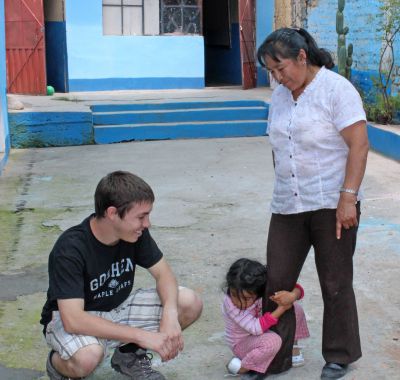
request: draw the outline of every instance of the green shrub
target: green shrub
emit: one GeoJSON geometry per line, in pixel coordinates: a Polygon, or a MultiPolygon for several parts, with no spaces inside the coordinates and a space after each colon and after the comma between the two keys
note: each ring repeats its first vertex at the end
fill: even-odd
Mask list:
{"type": "Polygon", "coordinates": [[[368,120],[378,123],[383,124],[387,124],[392,123],[393,119],[395,119],[398,112],[400,112],[400,93],[396,96],[388,96],[386,103],[382,94],[377,94],[375,103],[365,103],[365,108],[368,120]]]}

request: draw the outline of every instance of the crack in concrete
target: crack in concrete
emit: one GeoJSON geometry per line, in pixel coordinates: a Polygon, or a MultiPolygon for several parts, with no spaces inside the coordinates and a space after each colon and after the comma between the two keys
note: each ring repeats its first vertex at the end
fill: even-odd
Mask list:
{"type": "Polygon", "coordinates": [[[33,171],[33,167],[36,161],[35,158],[35,152],[34,149],[32,155],[26,166],[26,174],[22,180],[22,187],[20,195],[15,205],[15,213],[17,214],[16,227],[14,238],[11,247],[10,251],[6,258],[6,264],[9,264],[13,258],[13,254],[17,252],[20,240],[21,230],[24,223],[24,212],[28,209],[26,208],[27,200],[26,198],[29,193],[32,183],[33,171]]]}
{"type": "Polygon", "coordinates": [[[0,284],[3,284],[0,288],[0,301],[15,301],[18,296],[34,294],[34,293],[47,291],[47,278],[48,274],[47,264],[36,268],[12,274],[0,274],[0,284]]]}

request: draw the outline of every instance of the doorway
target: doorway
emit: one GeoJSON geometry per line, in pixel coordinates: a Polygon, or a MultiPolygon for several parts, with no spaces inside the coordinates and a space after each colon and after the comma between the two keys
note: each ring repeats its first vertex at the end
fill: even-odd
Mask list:
{"type": "Polygon", "coordinates": [[[252,88],[256,86],[255,45],[255,0],[203,0],[203,31],[205,47],[205,80],[206,86],[236,86],[241,85],[245,88],[252,88]]]}

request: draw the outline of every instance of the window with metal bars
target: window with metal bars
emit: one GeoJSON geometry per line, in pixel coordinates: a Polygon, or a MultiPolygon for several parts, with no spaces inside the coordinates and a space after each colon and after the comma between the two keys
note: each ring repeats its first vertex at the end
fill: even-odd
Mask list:
{"type": "Polygon", "coordinates": [[[201,14],[202,0],[161,0],[160,5],[160,28],[162,34],[202,34],[201,21],[201,14]]]}
{"type": "Polygon", "coordinates": [[[150,35],[169,34],[179,35],[186,34],[202,34],[201,19],[201,14],[202,0],[103,0],[103,35],[150,35]]]}

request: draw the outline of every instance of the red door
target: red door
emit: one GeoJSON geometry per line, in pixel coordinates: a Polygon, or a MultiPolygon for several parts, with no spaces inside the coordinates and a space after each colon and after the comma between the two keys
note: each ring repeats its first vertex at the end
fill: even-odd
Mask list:
{"type": "Polygon", "coordinates": [[[241,60],[242,72],[242,83],[243,89],[247,89],[256,87],[257,75],[255,58],[256,50],[256,42],[255,27],[256,23],[255,18],[255,0],[239,0],[239,17],[240,39],[241,60]]]}
{"type": "Polygon", "coordinates": [[[6,45],[7,85],[7,92],[11,93],[32,94],[46,94],[46,79],[44,25],[44,21],[43,0],[5,0],[6,45]]]}

